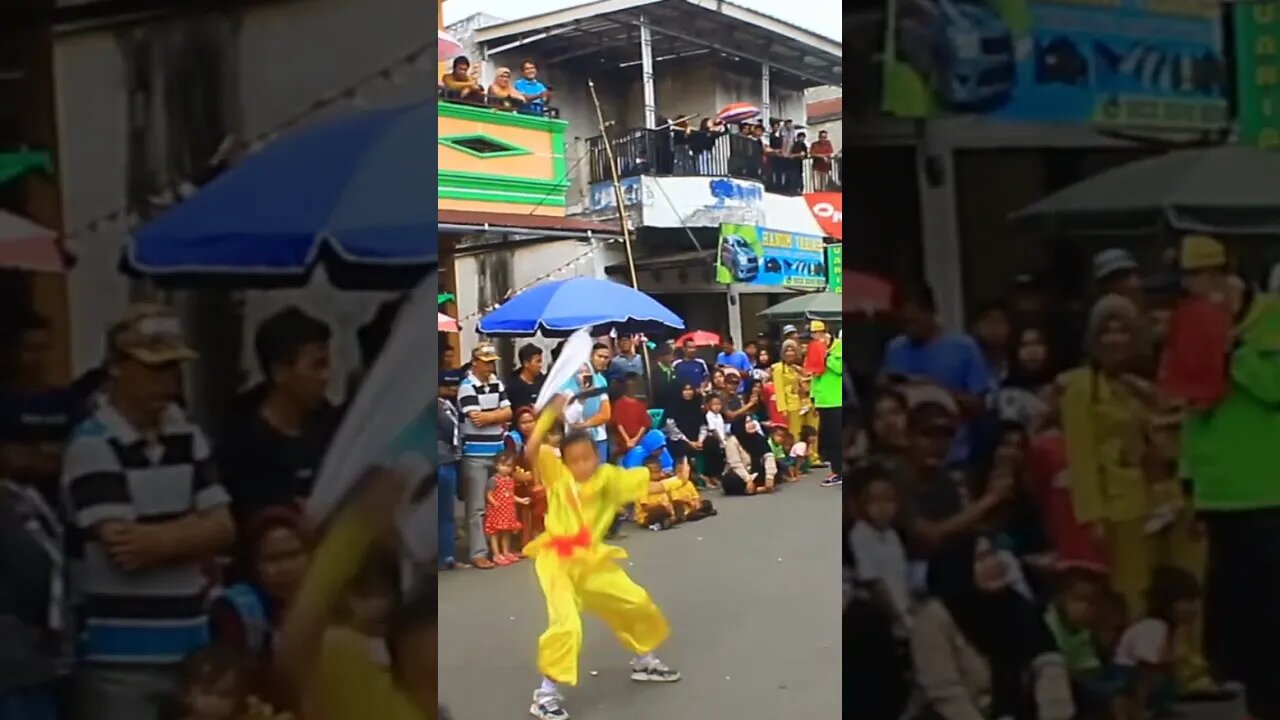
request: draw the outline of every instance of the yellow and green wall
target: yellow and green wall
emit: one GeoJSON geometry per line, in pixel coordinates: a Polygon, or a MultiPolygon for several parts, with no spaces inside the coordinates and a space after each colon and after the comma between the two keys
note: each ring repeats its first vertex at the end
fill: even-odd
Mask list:
{"type": "Polygon", "coordinates": [[[527,214],[560,217],[565,216],[565,197],[569,185],[565,160],[565,121],[454,103],[439,102],[438,171],[438,205],[440,209],[527,214]]]}

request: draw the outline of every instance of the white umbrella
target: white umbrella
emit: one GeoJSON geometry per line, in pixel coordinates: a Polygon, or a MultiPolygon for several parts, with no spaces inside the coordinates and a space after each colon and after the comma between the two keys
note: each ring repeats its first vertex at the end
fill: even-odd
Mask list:
{"type": "MultiPolygon", "coordinates": [[[[356,482],[373,466],[404,468],[415,481],[427,476],[434,486],[434,422],[425,422],[428,410],[434,410],[437,368],[436,339],[428,324],[431,310],[436,309],[438,278],[433,272],[418,286],[402,308],[384,350],[364,382],[328,449],[306,510],[316,524],[326,520],[351,491],[356,482]],[[405,437],[421,447],[404,447],[405,437]]],[[[428,559],[436,551],[435,514],[406,507],[407,524],[401,524],[410,550],[418,560],[428,559]]],[[[434,509],[435,493],[433,486],[415,508],[422,510],[425,503],[434,509]]]]}
{"type": "Polygon", "coordinates": [[[461,43],[450,35],[442,30],[438,30],[438,61],[443,62],[463,54],[463,48],[461,43]]]}
{"type": "Polygon", "coordinates": [[[63,272],[66,268],[65,260],[57,242],[58,233],[18,215],[0,209],[0,267],[37,272],[63,272]]]}

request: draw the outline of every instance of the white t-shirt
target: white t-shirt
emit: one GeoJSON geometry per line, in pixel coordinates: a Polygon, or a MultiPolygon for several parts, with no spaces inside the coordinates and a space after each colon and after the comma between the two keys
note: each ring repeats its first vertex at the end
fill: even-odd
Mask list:
{"type": "Polygon", "coordinates": [[[800,441],[802,442],[796,442],[792,447],[790,451],[790,456],[793,458],[804,458],[808,456],[808,450],[807,443],[800,441]]]}
{"type": "Polygon", "coordinates": [[[1170,660],[1169,655],[1170,627],[1163,619],[1147,618],[1129,627],[1122,636],[1115,652],[1115,664],[1122,667],[1136,667],[1142,664],[1159,665],[1167,664],[1170,660]]]}
{"type": "Polygon", "coordinates": [[[895,530],[880,531],[868,523],[859,521],[855,523],[849,534],[849,542],[856,560],[857,578],[866,581],[882,581],[900,617],[907,618],[910,608],[909,573],[906,553],[900,538],[895,530]]]}
{"type": "Polygon", "coordinates": [[[727,432],[727,427],[723,416],[719,413],[711,412],[707,412],[705,416],[707,430],[709,434],[716,436],[718,440],[722,443],[726,440],[727,432]]]}

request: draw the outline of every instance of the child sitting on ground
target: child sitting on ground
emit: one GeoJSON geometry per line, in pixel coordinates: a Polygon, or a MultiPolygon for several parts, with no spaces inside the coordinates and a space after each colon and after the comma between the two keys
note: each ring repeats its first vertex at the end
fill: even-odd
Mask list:
{"type": "Polygon", "coordinates": [[[787,440],[788,434],[785,427],[776,425],[771,428],[769,436],[769,448],[775,459],[780,479],[786,482],[794,482],[799,476],[796,470],[796,463],[789,455],[788,451],[791,447],[787,440]]]}
{"type": "Polygon", "coordinates": [[[1127,629],[1120,640],[1115,653],[1114,664],[1120,689],[1115,705],[1115,720],[1145,720],[1148,714],[1167,715],[1172,709],[1178,695],[1176,679],[1176,639],[1179,628],[1195,622],[1198,615],[1201,592],[1199,584],[1192,574],[1179,568],[1164,566],[1155,569],[1148,593],[1147,616],[1127,629]]]}
{"type": "Polygon", "coordinates": [[[669,529],[675,524],[675,510],[668,492],[678,484],[668,474],[664,473],[660,459],[654,455],[642,463],[649,471],[651,483],[661,483],[661,489],[649,493],[636,504],[635,522],[639,525],[655,531],[669,529]]]}
{"type": "Polygon", "coordinates": [[[806,474],[812,467],[811,459],[812,449],[817,437],[817,430],[809,425],[801,428],[799,440],[791,445],[790,456],[793,461],[795,471],[799,474],[806,474]]]}
{"type": "Polygon", "coordinates": [[[1093,631],[1105,582],[1101,575],[1078,569],[1068,569],[1057,575],[1054,595],[1045,615],[1045,621],[1066,664],[1071,680],[1073,695],[1080,720],[1105,720],[1111,717],[1115,688],[1108,683],[1093,631]]]}
{"type": "Polygon", "coordinates": [[[909,568],[903,542],[894,527],[898,514],[897,487],[889,470],[881,464],[868,462],[855,468],[850,475],[852,490],[847,496],[852,499],[853,524],[849,534],[849,544],[857,561],[857,580],[871,584],[874,593],[885,606],[893,611],[900,637],[905,637],[910,627],[911,595],[909,587],[909,568]]]}
{"type": "Polygon", "coordinates": [[[179,684],[178,701],[181,707],[170,716],[176,720],[292,720],[291,714],[279,714],[270,706],[249,694],[250,679],[248,666],[236,651],[221,645],[211,645],[186,658],[179,671],[179,684]]]}
{"type": "Polygon", "coordinates": [[[513,540],[522,527],[516,513],[516,505],[530,505],[530,497],[517,497],[515,480],[516,458],[511,451],[503,451],[494,462],[495,474],[486,495],[486,504],[484,520],[484,529],[494,563],[505,566],[518,562],[521,558],[513,552],[513,540]]]}

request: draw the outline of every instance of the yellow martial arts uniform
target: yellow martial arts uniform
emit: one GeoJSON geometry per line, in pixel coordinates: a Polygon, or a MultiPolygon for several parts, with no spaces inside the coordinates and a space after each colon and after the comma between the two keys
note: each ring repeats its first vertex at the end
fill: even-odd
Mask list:
{"type": "Polygon", "coordinates": [[[609,464],[601,465],[587,482],[577,483],[559,456],[549,447],[541,447],[537,456],[536,471],[547,492],[546,530],[525,547],[523,553],[534,560],[534,567],[547,605],[548,627],[539,639],[537,657],[539,672],[554,682],[576,686],[583,631],[580,610],[596,613],[612,630],[623,646],[636,655],[648,654],[665,641],[670,632],[667,620],[645,590],[630,579],[616,561],[627,557],[625,550],[602,542],[620,507],[646,498],[651,475],[646,467],[625,470],[609,464]]]}
{"type": "Polygon", "coordinates": [[[674,517],[675,510],[672,502],[676,500],[675,491],[685,482],[676,478],[667,478],[662,480],[663,490],[657,493],[649,493],[637,504],[636,523],[645,526],[649,525],[652,515],[652,511],[659,509],[665,510],[670,516],[674,517]]]}

